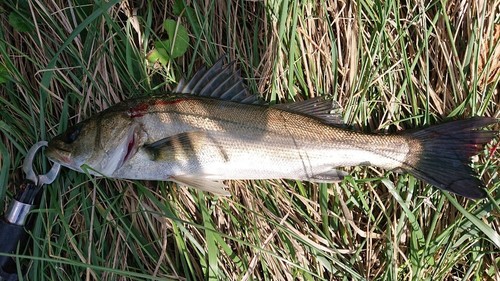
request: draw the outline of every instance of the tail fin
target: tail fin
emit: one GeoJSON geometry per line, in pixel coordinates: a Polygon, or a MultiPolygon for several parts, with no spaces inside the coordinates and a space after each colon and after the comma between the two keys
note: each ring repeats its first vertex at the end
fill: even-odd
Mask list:
{"type": "Polygon", "coordinates": [[[498,122],[496,118],[481,117],[477,117],[466,120],[455,121],[434,126],[421,130],[412,132],[407,135],[410,140],[410,153],[403,167],[406,170],[417,178],[427,182],[439,188],[468,198],[477,199],[486,197],[485,187],[475,171],[469,166],[470,162],[470,157],[474,155],[498,133],[495,131],[478,129],[498,122]]]}

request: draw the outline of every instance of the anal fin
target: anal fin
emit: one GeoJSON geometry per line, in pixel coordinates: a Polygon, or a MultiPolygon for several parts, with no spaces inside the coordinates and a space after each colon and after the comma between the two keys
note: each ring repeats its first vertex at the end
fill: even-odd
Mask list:
{"type": "Polygon", "coordinates": [[[323,173],[317,174],[311,175],[313,176],[308,176],[305,180],[313,182],[324,183],[340,182],[348,173],[344,171],[333,169],[331,170],[323,173]]]}

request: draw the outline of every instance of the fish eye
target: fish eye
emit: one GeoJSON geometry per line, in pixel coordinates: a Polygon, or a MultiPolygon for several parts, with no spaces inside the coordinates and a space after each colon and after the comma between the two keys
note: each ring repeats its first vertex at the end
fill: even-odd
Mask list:
{"type": "Polygon", "coordinates": [[[76,125],[76,126],[69,128],[66,132],[64,136],[63,140],[66,144],[70,144],[74,142],[78,137],[81,131],[82,126],[80,125],[76,125]]]}

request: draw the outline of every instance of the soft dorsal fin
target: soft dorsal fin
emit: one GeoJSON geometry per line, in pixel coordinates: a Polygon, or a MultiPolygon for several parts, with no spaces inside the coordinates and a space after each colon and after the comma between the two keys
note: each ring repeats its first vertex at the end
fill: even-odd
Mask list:
{"type": "Polygon", "coordinates": [[[260,103],[258,96],[249,94],[240,75],[240,71],[235,71],[233,68],[234,62],[224,64],[226,56],[222,56],[213,66],[208,69],[204,67],[197,71],[195,75],[186,83],[182,79],[174,90],[174,93],[190,94],[193,95],[231,101],[248,104],[253,104],[260,103]]]}
{"type": "Polygon", "coordinates": [[[273,107],[283,110],[315,117],[330,125],[343,126],[345,125],[342,118],[342,107],[335,101],[331,99],[327,96],[321,96],[313,98],[307,100],[289,103],[279,104],[274,105],[273,107]]]}

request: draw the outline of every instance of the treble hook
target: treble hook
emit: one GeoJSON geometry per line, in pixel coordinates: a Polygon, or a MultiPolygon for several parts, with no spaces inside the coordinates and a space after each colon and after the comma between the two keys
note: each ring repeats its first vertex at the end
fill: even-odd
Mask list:
{"type": "Polygon", "coordinates": [[[25,174],[27,179],[33,182],[35,185],[40,186],[52,183],[58,175],[61,165],[58,163],[54,163],[52,167],[48,173],[41,175],[37,175],[33,169],[33,164],[34,158],[36,154],[39,149],[48,145],[47,141],[39,141],[32,146],[28,152],[23,163],[23,167],[22,169],[25,174]]]}

